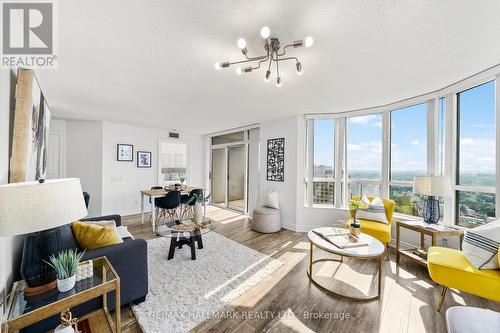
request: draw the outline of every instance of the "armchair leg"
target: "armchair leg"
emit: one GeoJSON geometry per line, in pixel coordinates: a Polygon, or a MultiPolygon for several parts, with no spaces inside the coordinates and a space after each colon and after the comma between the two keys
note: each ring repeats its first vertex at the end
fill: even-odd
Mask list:
{"type": "Polygon", "coordinates": [[[440,299],[437,308],[438,313],[441,309],[442,305],[443,305],[447,290],[448,290],[448,287],[444,286],[443,287],[440,295],[440,299]]]}
{"type": "Polygon", "coordinates": [[[388,261],[390,261],[389,250],[389,243],[385,243],[385,259],[388,261]]]}

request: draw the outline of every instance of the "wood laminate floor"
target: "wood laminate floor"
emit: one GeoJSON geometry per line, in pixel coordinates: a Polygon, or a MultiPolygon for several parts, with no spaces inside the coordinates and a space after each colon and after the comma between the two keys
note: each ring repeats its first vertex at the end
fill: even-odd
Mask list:
{"type": "MultiPolygon", "coordinates": [[[[426,268],[402,258],[398,268],[395,264],[395,255],[391,252],[390,261],[383,262],[383,287],[381,299],[365,303],[351,302],[323,292],[310,282],[306,274],[308,261],[309,245],[306,234],[286,230],[273,234],[260,234],[251,230],[248,218],[234,212],[209,206],[207,210],[209,216],[219,222],[215,231],[222,235],[283,262],[283,266],[223,309],[219,313],[219,318],[210,319],[197,326],[192,332],[387,332],[446,332],[444,314],[436,311],[435,307],[439,297],[440,289],[429,277],[426,268]]],[[[376,277],[372,274],[378,269],[374,262],[349,259],[342,264],[326,264],[315,271],[322,280],[332,288],[354,294],[362,292],[376,292],[376,277]],[[333,284],[331,277],[334,272],[336,279],[333,284]]],[[[456,305],[468,305],[500,311],[500,303],[452,290],[446,297],[443,309],[456,305]]],[[[140,215],[123,217],[123,223],[136,238],[151,239],[156,237],[149,224],[140,225],[140,215]]],[[[142,332],[130,308],[126,307],[122,312],[123,333],[142,332]]],[[[319,250],[314,256],[327,256],[319,250]]]]}

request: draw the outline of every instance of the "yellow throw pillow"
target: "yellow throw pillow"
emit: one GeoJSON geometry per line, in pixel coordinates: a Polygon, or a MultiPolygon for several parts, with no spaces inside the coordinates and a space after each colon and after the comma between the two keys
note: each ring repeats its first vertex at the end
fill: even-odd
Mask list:
{"type": "Polygon", "coordinates": [[[91,250],[112,245],[118,244],[124,242],[118,235],[112,226],[107,227],[78,221],[72,223],[71,226],[74,235],[81,249],[91,250]]]}

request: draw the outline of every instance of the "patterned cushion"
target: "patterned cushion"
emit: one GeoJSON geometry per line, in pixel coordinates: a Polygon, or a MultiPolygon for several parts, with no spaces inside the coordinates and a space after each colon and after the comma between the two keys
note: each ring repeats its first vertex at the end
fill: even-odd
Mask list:
{"type": "Polygon", "coordinates": [[[386,224],[389,224],[386,214],[385,208],[382,199],[378,197],[374,197],[371,203],[365,194],[361,199],[362,202],[367,204],[369,208],[363,209],[359,209],[356,214],[356,218],[358,218],[386,224]]]}
{"type": "Polygon", "coordinates": [[[472,265],[479,269],[499,269],[499,259],[498,255],[500,242],[500,220],[497,221],[486,224],[467,231],[466,230],[462,245],[462,249],[465,255],[472,265]]]}

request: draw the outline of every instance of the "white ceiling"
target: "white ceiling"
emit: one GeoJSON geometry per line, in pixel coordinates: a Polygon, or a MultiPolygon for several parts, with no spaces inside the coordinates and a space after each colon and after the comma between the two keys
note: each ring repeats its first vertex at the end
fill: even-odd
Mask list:
{"type": "Polygon", "coordinates": [[[296,114],[337,112],[389,103],[438,89],[500,62],[500,1],[444,0],[436,1],[351,1],[280,1],[216,0],[182,1],[58,0],[59,22],[59,68],[37,73],[55,117],[114,121],[150,127],[177,129],[202,134],[296,114]],[[312,48],[291,49],[303,62],[304,74],[297,77],[293,63],[282,66],[283,87],[277,88],[272,82],[264,83],[265,70],[239,76],[232,69],[218,72],[213,65],[216,61],[237,60],[242,57],[235,43],[238,37],[246,38],[250,56],[264,50],[259,32],[262,25],[268,25],[273,35],[284,41],[292,41],[310,35],[316,40],[312,48]]]}

